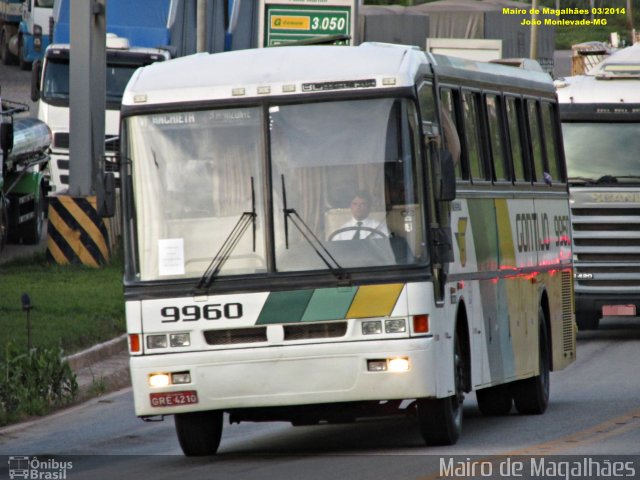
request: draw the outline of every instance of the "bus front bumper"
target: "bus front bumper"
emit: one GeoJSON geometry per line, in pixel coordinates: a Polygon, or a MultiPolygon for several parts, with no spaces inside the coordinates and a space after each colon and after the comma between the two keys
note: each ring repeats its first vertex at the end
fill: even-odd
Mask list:
{"type": "Polygon", "coordinates": [[[141,416],[152,416],[204,410],[225,410],[347,402],[409,399],[437,396],[436,381],[438,368],[433,338],[401,339],[403,340],[321,344],[215,351],[204,351],[162,355],[133,356],[130,363],[136,415],[141,416]],[[148,384],[153,374],[165,374],[184,383],[153,387],[148,384]],[[408,359],[408,368],[403,370],[404,360],[399,361],[399,371],[394,371],[393,359],[408,359]]]}

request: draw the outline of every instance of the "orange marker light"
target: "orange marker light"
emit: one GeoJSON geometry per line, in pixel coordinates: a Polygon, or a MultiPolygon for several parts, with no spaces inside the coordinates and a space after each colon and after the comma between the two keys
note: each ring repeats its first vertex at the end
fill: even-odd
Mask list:
{"type": "Polygon", "coordinates": [[[138,334],[130,334],[129,337],[129,344],[130,352],[133,353],[139,353],[141,352],[141,348],[140,335],[138,334]]]}
{"type": "Polygon", "coordinates": [[[413,316],[413,325],[414,333],[429,333],[429,316],[425,314],[421,315],[417,315],[413,316]]]}

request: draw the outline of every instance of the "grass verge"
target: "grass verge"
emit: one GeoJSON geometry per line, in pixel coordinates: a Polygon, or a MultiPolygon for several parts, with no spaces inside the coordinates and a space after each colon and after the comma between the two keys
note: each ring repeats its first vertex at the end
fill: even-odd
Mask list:
{"type": "Polygon", "coordinates": [[[22,309],[21,297],[25,293],[29,294],[33,308],[30,312],[31,328],[31,343],[32,347],[62,349],[65,356],[101,342],[115,337],[125,332],[124,303],[122,289],[122,261],[119,253],[113,256],[109,265],[99,269],[78,265],[61,266],[48,264],[44,252],[31,257],[21,258],[0,266],[0,359],[10,342],[27,352],[27,314],[22,309]]]}

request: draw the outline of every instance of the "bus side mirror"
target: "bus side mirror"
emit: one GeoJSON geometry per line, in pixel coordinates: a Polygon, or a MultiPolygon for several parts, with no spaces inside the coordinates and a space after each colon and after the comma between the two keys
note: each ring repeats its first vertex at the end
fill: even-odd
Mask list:
{"type": "Polygon", "coordinates": [[[102,193],[98,197],[98,213],[101,217],[106,218],[112,217],[115,215],[116,205],[116,195],[115,176],[111,171],[104,174],[102,193]]]}
{"type": "Polygon", "coordinates": [[[36,103],[40,97],[40,87],[42,68],[42,61],[39,59],[34,61],[32,65],[31,82],[31,100],[36,103]]]}
{"type": "Polygon", "coordinates": [[[449,151],[441,151],[438,157],[439,159],[439,185],[438,200],[443,201],[453,201],[456,197],[456,179],[455,166],[452,155],[449,151]]]}

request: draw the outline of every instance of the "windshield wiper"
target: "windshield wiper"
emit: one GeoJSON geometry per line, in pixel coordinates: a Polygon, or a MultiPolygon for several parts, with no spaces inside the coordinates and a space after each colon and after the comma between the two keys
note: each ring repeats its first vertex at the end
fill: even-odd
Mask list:
{"type": "Polygon", "coordinates": [[[289,248],[288,222],[290,221],[296,227],[303,237],[322,261],[339,281],[350,282],[350,276],[330,253],[313,231],[297,212],[296,210],[287,206],[286,191],[284,175],[281,175],[284,220],[285,240],[285,248],[289,248]]]}
{"type": "Polygon", "coordinates": [[[256,252],[256,216],[254,181],[253,177],[251,177],[252,210],[248,212],[243,212],[235,226],[229,234],[205,271],[196,287],[196,290],[204,290],[208,289],[228,259],[249,226],[253,225],[253,252],[256,252]]]}

